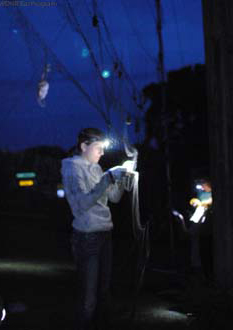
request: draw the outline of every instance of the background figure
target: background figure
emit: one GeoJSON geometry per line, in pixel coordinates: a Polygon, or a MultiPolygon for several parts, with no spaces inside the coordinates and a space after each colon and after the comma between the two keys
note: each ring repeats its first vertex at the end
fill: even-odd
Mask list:
{"type": "Polygon", "coordinates": [[[194,206],[195,210],[193,214],[190,219],[191,223],[189,230],[190,234],[191,248],[191,267],[194,272],[205,275],[205,279],[210,279],[212,270],[212,235],[211,216],[212,194],[211,183],[207,180],[201,180],[198,186],[197,198],[191,199],[190,204],[194,206]]]}
{"type": "Polygon", "coordinates": [[[113,226],[110,209],[107,205],[108,199],[112,202],[118,202],[120,199],[124,190],[123,178],[127,175],[127,170],[120,166],[114,167],[104,173],[98,163],[104,152],[106,141],[104,134],[98,129],[94,128],[86,128],[79,133],[77,145],[78,155],[63,159],[61,172],[63,180],[64,190],[74,218],[72,224],[73,230],[71,239],[73,255],[77,266],[78,301],[76,315],[76,330],[85,330],[94,329],[97,324],[97,320],[101,320],[108,313],[104,310],[109,304],[109,291],[111,275],[112,253],[112,230],[113,226]]]}

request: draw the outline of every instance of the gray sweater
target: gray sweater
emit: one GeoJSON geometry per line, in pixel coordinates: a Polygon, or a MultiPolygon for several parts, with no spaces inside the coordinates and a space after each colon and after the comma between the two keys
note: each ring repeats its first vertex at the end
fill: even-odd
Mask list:
{"type": "Polygon", "coordinates": [[[64,188],[67,200],[69,204],[74,217],[72,225],[75,229],[84,232],[109,231],[113,226],[110,209],[107,205],[108,199],[112,202],[118,202],[122,196],[123,190],[123,185],[117,182],[112,185],[109,174],[103,172],[99,164],[93,164],[81,156],[74,156],[62,160],[62,166],[61,171],[64,188]]]}

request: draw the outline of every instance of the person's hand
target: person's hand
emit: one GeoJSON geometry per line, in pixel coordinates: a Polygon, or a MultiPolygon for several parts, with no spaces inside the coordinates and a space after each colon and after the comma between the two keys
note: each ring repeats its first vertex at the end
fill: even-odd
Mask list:
{"type": "Polygon", "coordinates": [[[112,177],[113,177],[114,181],[118,181],[125,177],[127,174],[127,169],[125,167],[121,166],[117,166],[110,168],[108,171],[112,177]]]}

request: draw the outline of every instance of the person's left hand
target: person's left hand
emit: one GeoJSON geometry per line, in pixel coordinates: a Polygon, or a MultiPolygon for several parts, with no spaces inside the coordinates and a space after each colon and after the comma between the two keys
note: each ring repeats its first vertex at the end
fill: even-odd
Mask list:
{"type": "Polygon", "coordinates": [[[127,175],[127,169],[125,167],[121,166],[116,166],[114,167],[113,167],[108,170],[116,181],[120,180],[127,175]]]}

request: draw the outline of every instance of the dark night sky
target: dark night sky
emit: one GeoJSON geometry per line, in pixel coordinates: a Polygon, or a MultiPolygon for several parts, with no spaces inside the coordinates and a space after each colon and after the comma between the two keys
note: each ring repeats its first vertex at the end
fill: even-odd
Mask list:
{"type": "MultiPolygon", "coordinates": [[[[68,148],[73,145],[79,129],[88,126],[98,126],[106,130],[106,123],[99,111],[103,111],[115,130],[121,132],[128,112],[132,114],[133,122],[130,132],[133,141],[140,141],[143,137],[143,111],[139,111],[136,104],[140,104],[142,88],[147,84],[158,80],[157,66],[158,56],[158,40],[156,32],[156,13],[154,0],[97,0],[63,1],[59,0],[49,5],[49,1],[19,1],[17,6],[9,1],[0,1],[0,41],[1,45],[0,74],[1,89],[0,96],[1,107],[0,126],[0,148],[10,150],[21,150],[27,147],[39,145],[58,145],[64,148],[68,148]],[[38,83],[41,78],[45,63],[50,63],[51,69],[47,78],[50,85],[45,107],[39,106],[36,96],[38,83]],[[98,73],[109,69],[110,78],[101,80],[98,73]],[[134,131],[134,120],[139,120],[142,129],[137,135],[134,131]],[[92,19],[94,15],[98,18],[98,26],[93,26],[92,19]],[[97,62],[97,71],[93,59],[97,62]]],[[[163,18],[163,34],[166,71],[197,63],[204,63],[203,30],[201,0],[162,0],[163,18]]],[[[146,103],[144,110],[148,107],[146,103]]]]}

